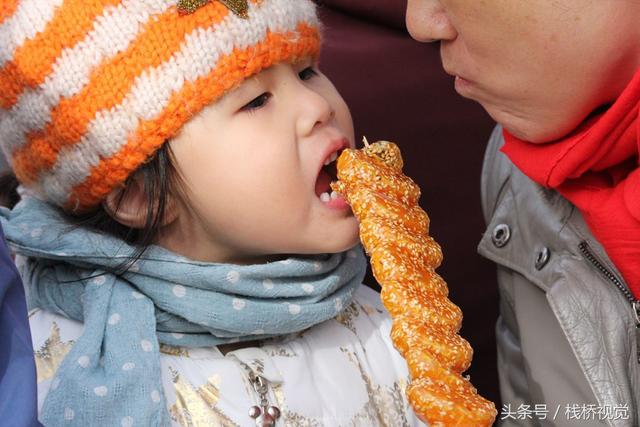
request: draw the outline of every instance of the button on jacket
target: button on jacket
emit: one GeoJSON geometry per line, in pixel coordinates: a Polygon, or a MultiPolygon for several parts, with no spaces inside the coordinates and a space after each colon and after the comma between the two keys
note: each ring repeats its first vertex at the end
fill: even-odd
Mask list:
{"type": "Polygon", "coordinates": [[[487,229],[479,245],[479,253],[496,263],[500,297],[500,316],[496,327],[500,385],[504,411],[497,416],[504,426],[596,426],[640,426],[638,407],[640,395],[637,331],[633,299],[620,275],[586,225],[578,209],[556,192],[539,186],[519,171],[499,149],[503,145],[502,128],[496,127],[486,152],[482,178],[482,199],[487,229]],[[526,415],[517,408],[535,409],[535,405],[549,412],[526,415]]]}

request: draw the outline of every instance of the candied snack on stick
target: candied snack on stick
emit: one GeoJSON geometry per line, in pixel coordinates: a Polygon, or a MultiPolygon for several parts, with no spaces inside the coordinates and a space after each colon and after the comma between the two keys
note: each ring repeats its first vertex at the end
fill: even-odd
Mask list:
{"type": "Polygon", "coordinates": [[[462,320],[462,311],[448,299],[448,286],[434,270],[443,262],[441,248],[428,234],[429,218],[418,204],[420,189],[411,179],[402,173],[403,161],[397,144],[385,141],[368,144],[365,138],[365,149],[344,149],[337,161],[337,180],[330,185],[347,200],[360,224],[360,238],[370,259],[374,276],[382,287],[381,298],[393,321],[391,336],[394,345],[406,360],[411,377],[407,392],[408,398],[417,415],[431,426],[491,426],[497,414],[495,405],[479,395],[468,378],[461,375],[471,364],[472,349],[468,342],[458,335],[462,320]]]}

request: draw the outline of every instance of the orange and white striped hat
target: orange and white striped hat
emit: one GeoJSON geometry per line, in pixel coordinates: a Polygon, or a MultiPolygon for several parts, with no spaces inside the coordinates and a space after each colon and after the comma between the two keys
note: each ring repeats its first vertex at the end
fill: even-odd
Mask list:
{"type": "Polygon", "coordinates": [[[107,194],[120,185],[192,116],[247,78],[276,63],[317,55],[320,47],[319,25],[314,4],[308,0],[114,0],[1,0],[0,11],[0,146],[21,183],[40,197],[73,212],[87,211],[99,204],[107,194]]]}

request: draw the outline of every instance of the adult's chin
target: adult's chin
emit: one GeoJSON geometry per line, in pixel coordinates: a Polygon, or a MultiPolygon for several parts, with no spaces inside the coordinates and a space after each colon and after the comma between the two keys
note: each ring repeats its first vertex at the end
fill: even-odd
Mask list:
{"type": "Polygon", "coordinates": [[[597,98],[584,100],[547,97],[528,97],[520,96],[507,98],[483,92],[472,98],[482,106],[493,119],[512,135],[522,140],[538,144],[551,143],[565,138],[596,118],[611,105],[597,98]]]}
{"type": "Polygon", "coordinates": [[[541,144],[553,142],[564,137],[575,129],[580,123],[581,119],[570,120],[565,117],[551,112],[547,114],[527,114],[515,113],[506,109],[480,103],[489,115],[509,133],[513,136],[524,141],[537,144],[541,144]]]}
{"type": "Polygon", "coordinates": [[[565,138],[577,129],[582,122],[572,123],[551,123],[543,121],[539,122],[532,122],[520,124],[518,123],[503,123],[499,122],[505,130],[518,139],[535,144],[545,144],[552,143],[565,138]]]}

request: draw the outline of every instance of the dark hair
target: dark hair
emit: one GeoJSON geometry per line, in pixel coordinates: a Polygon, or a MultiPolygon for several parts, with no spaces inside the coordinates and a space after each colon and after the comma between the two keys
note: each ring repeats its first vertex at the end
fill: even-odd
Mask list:
{"type": "MultiPolygon", "coordinates": [[[[100,204],[94,211],[78,215],[65,214],[70,223],[77,227],[86,227],[121,239],[137,248],[135,254],[115,269],[115,273],[122,274],[137,260],[141,257],[148,248],[156,239],[160,230],[166,211],[169,197],[185,195],[180,174],[175,165],[175,159],[169,144],[166,142],[141,166],[126,180],[123,190],[119,195],[116,206],[116,212],[126,195],[134,176],[142,178],[143,190],[146,196],[147,214],[144,226],[140,229],[128,227],[118,222],[100,204]]],[[[20,198],[17,189],[19,183],[14,174],[9,172],[0,175],[0,205],[13,208],[20,198]]]]}
{"type": "Polygon", "coordinates": [[[20,197],[17,192],[18,182],[14,174],[10,172],[5,172],[0,175],[0,206],[3,206],[11,208],[18,202],[20,197]]]}

